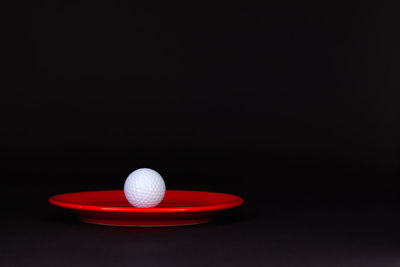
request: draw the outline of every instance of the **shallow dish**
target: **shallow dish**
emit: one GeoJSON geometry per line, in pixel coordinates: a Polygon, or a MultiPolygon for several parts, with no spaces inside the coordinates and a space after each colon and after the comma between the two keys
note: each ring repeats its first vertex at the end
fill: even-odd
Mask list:
{"type": "Polygon", "coordinates": [[[87,223],[118,226],[169,226],[188,225],[204,223],[211,221],[216,213],[221,211],[239,206],[244,202],[241,197],[229,194],[221,193],[197,191],[171,190],[167,190],[163,201],[156,208],[136,208],[130,205],[126,199],[123,190],[109,190],[105,191],[95,191],[71,193],[56,195],[49,198],[49,202],[53,205],[68,209],[76,214],[80,220],[87,223]]]}

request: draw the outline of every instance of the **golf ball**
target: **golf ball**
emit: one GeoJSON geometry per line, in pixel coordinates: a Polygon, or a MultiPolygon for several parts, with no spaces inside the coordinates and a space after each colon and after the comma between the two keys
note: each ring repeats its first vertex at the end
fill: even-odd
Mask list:
{"type": "Polygon", "coordinates": [[[151,208],[157,206],[163,200],[166,190],[165,182],[159,173],[154,170],[147,168],[141,168],[132,172],[127,178],[124,184],[124,192],[125,196],[129,203],[135,207],[140,208],[151,208]]]}

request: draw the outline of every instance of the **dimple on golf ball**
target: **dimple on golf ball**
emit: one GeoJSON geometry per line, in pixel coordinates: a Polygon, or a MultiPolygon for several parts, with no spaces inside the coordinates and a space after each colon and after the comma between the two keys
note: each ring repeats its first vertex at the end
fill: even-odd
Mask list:
{"type": "Polygon", "coordinates": [[[163,200],[166,190],[165,182],[159,173],[154,170],[147,168],[141,168],[132,172],[127,178],[124,184],[124,192],[125,196],[129,203],[135,207],[140,208],[151,208],[157,206],[163,200]]]}

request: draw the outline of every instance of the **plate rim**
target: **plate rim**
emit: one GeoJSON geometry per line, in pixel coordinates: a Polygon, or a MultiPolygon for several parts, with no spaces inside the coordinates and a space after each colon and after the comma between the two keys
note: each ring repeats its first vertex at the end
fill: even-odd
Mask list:
{"type": "Polygon", "coordinates": [[[241,205],[244,203],[244,199],[242,197],[235,195],[226,193],[214,192],[191,190],[166,190],[169,192],[192,192],[210,194],[208,193],[224,195],[230,197],[234,200],[223,204],[210,205],[186,207],[168,207],[162,208],[158,207],[150,208],[122,207],[115,207],[94,205],[78,204],[64,202],[57,199],[58,197],[71,194],[81,194],[95,192],[120,192],[124,190],[95,190],[93,191],[73,192],[69,193],[59,194],[52,196],[48,198],[48,202],[53,205],[60,207],[74,210],[91,211],[101,212],[132,213],[171,213],[194,212],[204,212],[224,210],[236,207],[241,205]]]}

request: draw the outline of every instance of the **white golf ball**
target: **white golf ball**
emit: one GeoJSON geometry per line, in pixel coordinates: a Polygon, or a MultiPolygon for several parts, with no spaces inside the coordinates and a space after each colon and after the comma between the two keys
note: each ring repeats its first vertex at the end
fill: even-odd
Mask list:
{"type": "Polygon", "coordinates": [[[151,208],[157,206],[163,200],[166,190],[165,182],[159,173],[151,169],[147,168],[141,168],[132,172],[127,178],[124,185],[124,192],[125,196],[129,203],[135,207],[140,208],[151,208]]]}

